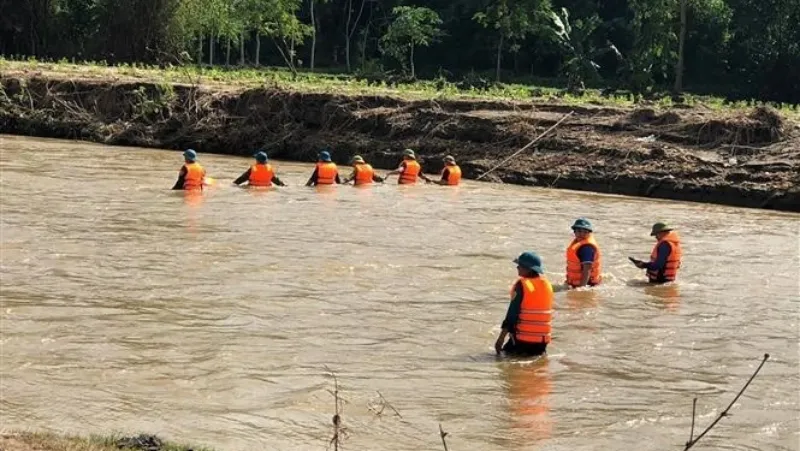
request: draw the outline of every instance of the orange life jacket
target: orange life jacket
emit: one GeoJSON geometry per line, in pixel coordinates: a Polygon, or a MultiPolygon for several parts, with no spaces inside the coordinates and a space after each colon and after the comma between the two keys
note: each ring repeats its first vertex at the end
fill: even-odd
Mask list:
{"type": "Polygon", "coordinates": [[[667,282],[675,280],[679,269],[681,265],[682,252],[681,248],[680,239],[676,231],[670,231],[661,239],[655,245],[651,254],[651,262],[655,261],[657,257],[659,245],[663,242],[667,242],[671,250],[664,267],[661,271],[648,270],[647,273],[650,282],[667,282]]]}
{"type": "Polygon", "coordinates": [[[582,278],[582,264],[578,256],[578,249],[584,245],[588,245],[593,247],[595,251],[595,258],[590,273],[589,284],[594,285],[601,283],[601,254],[600,249],[595,240],[593,235],[590,234],[586,239],[580,240],[576,238],[571,243],[566,250],[566,283],[573,287],[579,286],[582,278]]]}
{"type": "Polygon", "coordinates": [[[317,185],[330,185],[335,183],[335,180],[338,173],[336,164],[332,162],[319,162],[316,164],[317,174],[317,185]]]}
{"type": "Polygon", "coordinates": [[[185,190],[203,190],[203,184],[206,172],[200,164],[196,162],[183,164],[186,171],[183,188],[185,190]]]}
{"type": "Polygon", "coordinates": [[[421,166],[417,161],[409,159],[410,160],[403,160],[404,168],[401,173],[398,180],[398,184],[415,184],[419,175],[421,171],[421,166]]]}
{"type": "Polygon", "coordinates": [[[462,175],[460,167],[456,165],[447,164],[445,169],[449,171],[447,181],[447,185],[459,185],[462,175]]]}
{"type": "MultiPolygon", "coordinates": [[[[553,301],[553,288],[549,281],[542,276],[531,278],[519,278],[518,282],[522,288],[523,297],[518,322],[516,326],[515,340],[526,343],[550,343],[553,301]]],[[[512,299],[515,294],[515,284],[511,290],[512,299]]]]}
{"type": "Polygon", "coordinates": [[[360,185],[369,184],[373,183],[374,170],[371,165],[364,163],[357,163],[354,167],[355,177],[354,181],[354,185],[360,185]]]}
{"type": "Polygon", "coordinates": [[[266,163],[259,163],[251,166],[248,182],[250,186],[272,186],[272,180],[274,177],[274,171],[271,165],[266,163]]]}

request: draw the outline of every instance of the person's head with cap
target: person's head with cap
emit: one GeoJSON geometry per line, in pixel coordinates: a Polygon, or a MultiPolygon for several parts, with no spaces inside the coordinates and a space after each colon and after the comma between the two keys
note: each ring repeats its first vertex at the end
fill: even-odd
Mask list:
{"type": "Polygon", "coordinates": [[[255,159],[258,163],[263,164],[267,162],[268,161],[268,157],[266,152],[263,151],[259,151],[253,155],[255,159]]]}
{"type": "Polygon", "coordinates": [[[448,155],[444,157],[443,160],[446,165],[456,165],[456,161],[454,157],[450,155],[448,155]]]}
{"type": "Polygon", "coordinates": [[[197,154],[195,150],[191,149],[186,149],[183,153],[184,158],[187,163],[190,163],[195,162],[197,158],[197,154]]]}
{"type": "Polygon", "coordinates": [[[403,159],[412,159],[412,160],[416,159],[415,153],[413,150],[409,149],[405,149],[403,152],[403,159]]]}
{"type": "Polygon", "coordinates": [[[518,274],[521,277],[531,277],[544,274],[544,266],[541,258],[537,253],[530,251],[525,251],[512,261],[517,264],[518,274]]]}
{"type": "Polygon", "coordinates": [[[650,235],[655,237],[658,241],[659,240],[674,229],[664,222],[656,222],[652,227],[650,235]]]}
{"type": "Polygon", "coordinates": [[[327,150],[323,150],[319,152],[319,161],[326,162],[330,162],[332,161],[330,152],[327,150]]]}
{"type": "Polygon", "coordinates": [[[358,155],[356,155],[351,158],[351,164],[364,164],[365,162],[365,161],[362,156],[358,155]]]}
{"type": "Polygon", "coordinates": [[[591,223],[588,219],[584,218],[579,218],[573,223],[572,228],[573,232],[577,238],[581,238],[590,235],[593,231],[593,227],[591,223]]]}

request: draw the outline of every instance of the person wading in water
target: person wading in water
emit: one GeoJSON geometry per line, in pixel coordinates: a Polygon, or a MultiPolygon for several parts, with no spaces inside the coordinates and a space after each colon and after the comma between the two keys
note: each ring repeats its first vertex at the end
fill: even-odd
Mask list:
{"type": "Polygon", "coordinates": [[[495,343],[495,350],[499,355],[502,350],[508,354],[530,356],[538,356],[546,353],[546,348],[551,340],[551,330],[553,299],[553,289],[551,284],[544,276],[544,270],[541,258],[535,252],[523,252],[515,261],[519,278],[511,288],[511,299],[505,319],[502,324],[502,329],[495,343]]]}

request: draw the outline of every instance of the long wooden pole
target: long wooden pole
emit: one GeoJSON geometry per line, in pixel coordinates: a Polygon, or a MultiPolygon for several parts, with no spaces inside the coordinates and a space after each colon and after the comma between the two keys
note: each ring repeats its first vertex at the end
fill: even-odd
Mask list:
{"type": "Polygon", "coordinates": [[[538,136],[525,146],[514,153],[487,171],[476,178],[476,180],[479,180],[504,164],[522,152],[526,150],[532,146],[551,131],[572,115],[575,111],[570,111],[552,126],[547,130],[538,136]]]}

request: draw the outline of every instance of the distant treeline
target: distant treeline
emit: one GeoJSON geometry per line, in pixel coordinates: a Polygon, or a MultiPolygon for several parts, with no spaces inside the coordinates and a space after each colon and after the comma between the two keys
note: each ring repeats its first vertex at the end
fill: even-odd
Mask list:
{"type": "Polygon", "coordinates": [[[588,87],[622,89],[645,95],[653,90],[681,92],[685,89],[739,99],[751,98],[800,104],[800,0],[0,0],[0,55],[42,58],[174,64],[250,65],[281,64],[292,70],[338,70],[372,78],[442,77],[490,82],[558,79],[569,89],[588,87]]]}

